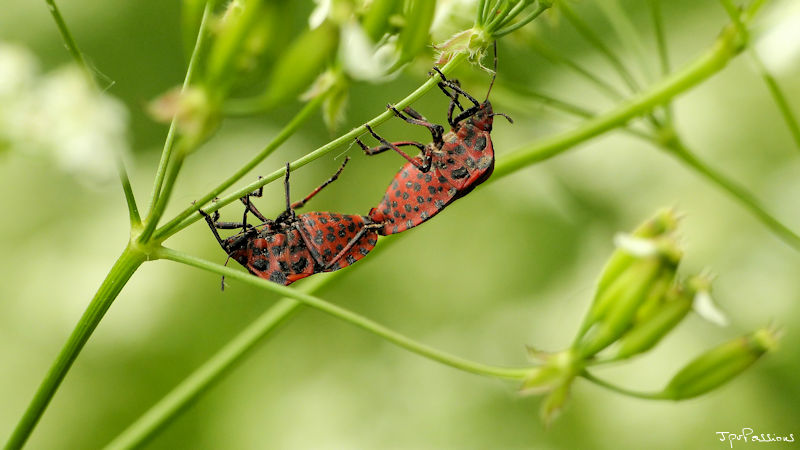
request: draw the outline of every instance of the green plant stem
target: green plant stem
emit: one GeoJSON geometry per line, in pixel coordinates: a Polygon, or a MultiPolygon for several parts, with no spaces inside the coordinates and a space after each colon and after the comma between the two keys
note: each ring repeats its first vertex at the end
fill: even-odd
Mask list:
{"type": "MultiPolygon", "coordinates": [[[[663,24],[663,16],[660,7],[660,0],[650,0],[652,18],[659,56],[660,66],[660,72],[662,76],[666,76],[670,73],[671,68],[663,24]]],[[[671,125],[673,120],[673,108],[671,103],[667,103],[664,107],[665,111],[665,125],[671,125]]]]}
{"type": "Polygon", "coordinates": [[[118,172],[127,204],[130,222],[131,227],[141,227],[141,220],[135,198],[125,166],[121,155],[116,155],[118,172]]]}
{"type": "MultiPolygon", "coordinates": [[[[784,94],[777,81],[767,69],[758,54],[752,46],[748,45],[748,54],[755,65],[757,71],[765,83],[778,109],[791,134],[797,148],[800,149],[800,126],[784,94]]],[[[745,41],[749,43],[749,33],[740,16],[741,12],[730,0],[720,0],[723,6],[733,22],[743,36],[745,41]]]]}
{"type": "MultiPolygon", "coordinates": [[[[157,403],[106,446],[106,449],[127,449],[139,447],[170,423],[172,419],[188,407],[198,397],[208,390],[223,376],[230,371],[260,342],[293,316],[299,309],[302,304],[290,298],[284,297],[248,326],[172,390],[157,403]]],[[[329,283],[343,272],[335,272],[311,280],[302,287],[305,293],[313,293],[329,283]]]]}
{"type": "Polygon", "coordinates": [[[92,84],[96,86],[96,80],[93,73],[89,68],[71,33],[64,20],[54,0],[44,0],[56,24],[67,49],[74,60],[85,73],[88,79],[92,84]]]}
{"type": "Polygon", "coordinates": [[[549,61],[556,64],[563,64],[572,70],[577,74],[581,76],[600,89],[610,100],[617,101],[624,98],[623,94],[612,85],[606,81],[600,78],[591,71],[585,68],[573,61],[565,57],[558,51],[548,46],[543,42],[534,37],[529,37],[528,42],[533,46],[536,51],[549,61]]]}
{"type": "Polygon", "coordinates": [[[800,251],[800,237],[768,213],[756,198],[744,188],[702,162],[678,139],[674,138],[668,141],[664,145],[674,156],[729,194],[748,210],[783,241],[800,251]]]}
{"type": "MultiPolygon", "coordinates": [[[[138,447],[151,438],[226,374],[254,348],[260,340],[265,338],[294,315],[303,304],[288,297],[284,297],[248,326],[192,373],[109,444],[107,448],[131,448],[138,447]]],[[[303,281],[300,288],[302,292],[309,294],[317,292],[332,282],[341,278],[351,272],[343,270],[325,274],[318,274],[314,277],[303,281]]],[[[395,244],[402,236],[396,236],[381,238],[371,253],[371,258],[395,244]]]]}
{"type": "Polygon", "coordinates": [[[526,25],[530,22],[534,20],[547,10],[549,6],[539,4],[538,8],[517,22],[503,29],[496,31],[492,33],[495,38],[499,38],[504,36],[526,25]]]}
{"type": "Polygon", "coordinates": [[[480,26],[484,24],[485,16],[484,17],[486,6],[487,0],[479,0],[479,2],[476,11],[476,17],[475,21],[476,25],[480,26]]]}
{"type": "Polygon", "coordinates": [[[18,449],[23,446],[76,358],[98,324],[119,293],[136,270],[145,259],[145,254],[128,245],[111,269],[83,314],[39,387],[5,446],[8,449],[18,449]]]}
{"type": "Polygon", "coordinates": [[[649,89],[618,105],[609,111],[585,122],[577,128],[558,134],[512,152],[499,159],[491,180],[497,180],[529,165],[557,155],[580,143],[611,129],[622,126],[635,117],[647,114],[655,107],[666,103],[676,96],[695,86],[719,71],[739,52],[740,48],[734,45],[737,35],[735,28],[728,27],[718,39],[712,49],[689,65],[656,83],[649,89]]]}
{"type": "Polygon", "coordinates": [[[585,39],[604,55],[620,76],[634,93],[639,91],[639,85],[618,57],[614,53],[602,40],[581,18],[576,15],[567,2],[560,2],[559,5],[563,14],[567,19],[585,39]]]}
{"type": "Polygon", "coordinates": [[[226,189],[242,178],[291,137],[316,111],[324,100],[324,95],[316,97],[306,104],[284,128],[256,155],[248,162],[211,191],[202,197],[191,207],[187,208],[155,232],[154,236],[156,240],[164,238],[168,235],[170,230],[174,227],[197,211],[199,207],[209,202],[216,197],[226,189]]]}
{"type": "Polygon", "coordinates": [[[579,376],[593,383],[620,394],[631,397],[650,400],[667,400],[670,398],[662,392],[651,393],[634,391],[611,384],[594,376],[587,371],[583,371],[579,376]]]}
{"type": "Polygon", "coordinates": [[[166,259],[192,266],[274,292],[280,295],[294,299],[304,304],[333,316],[381,337],[398,346],[425,357],[464,371],[479,375],[516,380],[522,380],[529,372],[530,368],[506,368],[487,365],[475,362],[446,353],[411,339],[369,319],[321,299],[261,278],[170,249],[162,247],[156,252],[159,258],[166,259]]]}
{"type": "MultiPolygon", "coordinates": [[[[177,115],[175,115],[171,121],[162,151],[162,153],[157,170],[150,202],[149,212],[146,220],[144,233],[148,238],[160,218],[160,214],[155,211],[158,204],[159,197],[162,196],[162,189],[164,180],[171,157],[176,136],[177,115]]],[[[192,83],[198,58],[205,42],[206,29],[208,25],[212,11],[212,2],[207,0],[204,10],[202,18],[199,26],[193,51],[188,64],[186,73],[181,90],[181,95],[185,92],[190,84],[192,83]]]]}
{"type": "Polygon", "coordinates": [[[494,31],[506,24],[519,14],[519,13],[531,3],[527,0],[521,0],[509,9],[505,7],[503,12],[491,22],[487,26],[487,30],[494,35],[494,31]]]}
{"type": "MultiPolygon", "coordinates": [[[[76,63],[81,68],[90,84],[96,89],[98,88],[96,79],[77,45],[54,0],[44,0],[58,28],[65,45],[68,51],[76,63]]],[[[123,189],[128,207],[131,224],[132,226],[140,224],[141,221],[135,199],[133,195],[127,171],[120,155],[117,155],[117,167],[123,189]]]]}
{"type": "Polygon", "coordinates": [[[632,22],[630,17],[625,11],[619,0],[607,0],[596,3],[605,15],[618,37],[624,48],[627,48],[628,52],[634,56],[647,82],[654,80],[655,76],[649,63],[649,56],[651,52],[646,49],[643,43],[643,39],[632,22]]]}
{"type": "MultiPolygon", "coordinates": [[[[355,138],[366,132],[366,128],[362,125],[296,160],[290,164],[291,170],[295,170],[321,157],[342,145],[353,143],[355,138]]],[[[282,168],[226,196],[222,197],[217,201],[203,209],[206,213],[211,213],[236,200],[248,193],[257,189],[284,176],[286,168],[282,168]]],[[[202,217],[199,213],[195,212],[180,222],[171,221],[166,225],[158,229],[155,234],[159,241],[163,240],[188,226],[202,217]]],[[[440,79],[437,73],[405,98],[394,104],[397,109],[401,110],[415,101],[435,86],[440,79]]],[[[446,75],[450,73],[467,58],[467,54],[458,52],[441,70],[446,75]]],[[[376,127],[390,119],[394,115],[389,109],[366,123],[372,127],[376,127]]]]}

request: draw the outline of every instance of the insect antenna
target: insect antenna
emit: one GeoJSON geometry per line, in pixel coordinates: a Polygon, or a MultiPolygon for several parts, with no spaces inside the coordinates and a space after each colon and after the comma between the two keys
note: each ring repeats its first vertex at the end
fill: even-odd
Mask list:
{"type": "Polygon", "coordinates": [[[493,44],[493,51],[494,55],[493,64],[493,73],[489,88],[486,95],[485,101],[488,101],[489,95],[491,91],[495,81],[497,73],[497,50],[496,39],[493,44]]]}

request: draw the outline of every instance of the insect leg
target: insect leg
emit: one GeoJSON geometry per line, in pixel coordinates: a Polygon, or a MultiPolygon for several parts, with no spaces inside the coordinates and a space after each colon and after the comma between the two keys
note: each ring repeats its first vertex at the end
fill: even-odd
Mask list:
{"type": "Polygon", "coordinates": [[[290,208],[294,209],[302,207],[307,202],[328,185],[335,181],[343,170],[351,158],[347,157],[341,166],[333,176],[316,188],[308,195],[303,199],[299,201],[292,204],[290,208]]]}
{"type": "Polygon", "coordinates": [[[403,141],[395,143],[390,142],[375,133],[373,129],[368,125],[365,125],[367,129],[382,145],[376,147],[370,148],[358,139],[355,140],[362,148],[367,155],[374,155],[390,149],[395,151],[421,171],[426,172],[429,170],[430,166],[429,162],[431,158],[427,154],[425,145],[417,142],[409,141],[403,141]],[[399,148],[401,146],[415,146],[420,149],[423,155],[424,162],[421,163],[408,155],[399,148]]]}
{"type": "Polygon", "coordinates": [[[386,106],[395,113],[395,115],[409,123],[426,127],[432,133],[433,142],[437,148],[441,148],[443,144],[443,140],[442,138],[444,131],[443,127],[440,125],[431,123],[420,114],[411,108],[408,107],[403,110],[411,117],[405,115],[396,109],[393,105],[390,104],[386,106]]]}

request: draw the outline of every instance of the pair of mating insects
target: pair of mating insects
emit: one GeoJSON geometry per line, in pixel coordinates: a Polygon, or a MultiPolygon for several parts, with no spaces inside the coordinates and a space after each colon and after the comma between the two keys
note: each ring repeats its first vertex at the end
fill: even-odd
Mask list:
{"type": "Polygon", "coordinates": [[[442,125],[433,124],[411,108],[404,108],[405,115],[389,104],[389,107],[396,115],[407,122],[428,128],[433,138],[429,145],[411,141],[390,142],[376,134],[368,124],[367,129],[381,144],[371,149],[358,139],[356,141],[368,156],[392,149],[408,161],[395,176],[379,205],[371,209],[367,216],[322,212],[311,212],[298,215],[295,211],[337,178],[348,162],[349,157],[333,176],[300,201],[291,204],[289,193],[290,164],[286,165],[285,185],[286,209],[274,220],[267,219],[252,203],[250,198],[262,196],[263,188],[240,199],[245,206],[242,223],[219,222],[219,211],[211,216],[201,210],[214,235],[225,252],[255,275],[285,285],[317,273],[334,271],[350,265],[367,255],[376,245],[378,235],[396,234],[425,222],[455,200],[465,195],[490,176],[494,167],[494,152],[490,136],[494,116],[503,114],[494,112],[487,96],[482,104],[462,89],[457,80],[449,80],[435,67],[441,78],[438,87],[450,98],[448,122],[452,130],[445,134],[442,125]],[[241,233],[222,239],[216,229],[240,229],[241,233]],[[401,150],[401,146],[415,146],[421,153],[413,158],[401,150]],[[262,221],[258,226],[246,223],[249,212],[262,221]],[[458,100],[460,94],[474,105],[465,109],[458,100]]]}

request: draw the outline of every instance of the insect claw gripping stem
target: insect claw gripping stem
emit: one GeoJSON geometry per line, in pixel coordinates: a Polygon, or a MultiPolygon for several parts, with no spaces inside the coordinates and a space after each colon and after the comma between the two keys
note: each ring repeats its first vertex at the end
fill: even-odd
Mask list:
{"type": "Polygon", "coordinates": [[[376,147],[370,148],[357,138],[356,141],[362,148],[367,155],[374,155],[390,149],[395,151],[410,163],[423,172],[428,172],[430,169],[430,157],[424,144],[412,141],[402,141],[394,143],[388,141],[384,138],[380,136],[367,124],[365,124],[366,129],[370,132],[375,139],[379,141],[382,145],[376,147]],[[399,146],[416,146],[421,152],[423,161],[411,157],[400,149],[399,146]]]}
{"type": "Polygon", "coordinates": [[[444,128],[440,125],[431,123],[420,114],[409,107],[405,108],[404,111],[412,117],[406,116],[395,108],[393,105],[389,104],[387,108],[393,111],[396,116],[409,123],[426,127],[431,133],[434,145],[439,149],[443,144],[442,137],[444,133],[444,128]]]}

